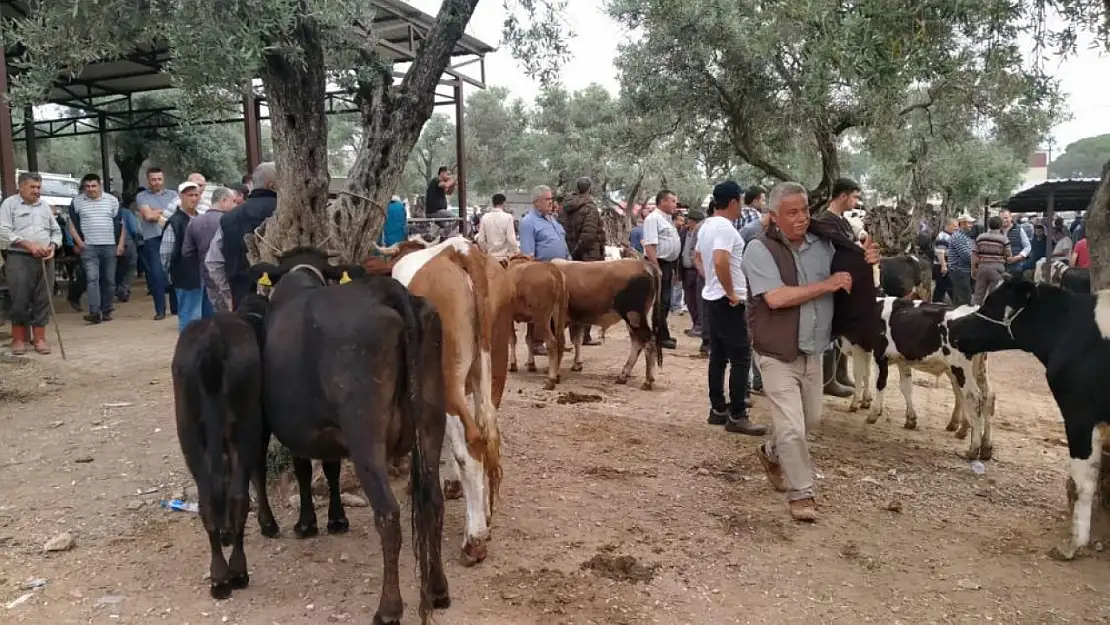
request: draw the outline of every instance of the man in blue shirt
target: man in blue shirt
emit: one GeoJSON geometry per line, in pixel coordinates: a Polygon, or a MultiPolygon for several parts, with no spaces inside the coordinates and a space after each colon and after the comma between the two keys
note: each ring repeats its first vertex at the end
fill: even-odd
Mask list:
{"type": "Polygon", "coordinates": [[[552,191],[548,186],[541,185],[534,188],[532,194],[533,209],[524,216],[520,223],[519,242],[522,253],[541,261],[549,261],[555,259],[569,259],[569,255],[564,228],[552,214],[553,205],[552,201],[553,197],[552,191]]]}
{"type": "Polygon", "coordinates": [[[407,240],[407,214],[404,204],[399,197],[394,196],[386,209],[386,216],[379,242],[382,247],[388,247],[407,240]]]}
{"type": "Polygon", "coordinates": [[[956,306],[967,305],[971,304],[971,273],[972,253],[975,246],[974,241],[968,234],[971,230],[974,219],[966,213],[957,217],[958,229],[950,235],[948,242],[946,264],[951,283],[951,303],[956,306]]]}

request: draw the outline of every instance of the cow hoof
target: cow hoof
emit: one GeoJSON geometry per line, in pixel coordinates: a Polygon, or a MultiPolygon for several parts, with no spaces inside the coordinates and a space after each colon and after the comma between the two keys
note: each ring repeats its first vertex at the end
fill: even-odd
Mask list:
{"type": "Polygon", "coordinates": [[[457,480],[445,480],[443,487],[443,492],[445,499],[460,499],[463,495],[463,491],[461,481],[457,480]]]}
{"type": "Polygon", "coordinates": [[[1047,554],[1049,558],[1059,561],[1071,561],[1075,559],[1079,551],[1077,547],[1069,541],[1069,542],[1053,547],[1047,554]]]}
{"type": "Polygon", "coordinates": [[[653,383],[648,381],[644,381],[641,386],[641,390],[648,391],[652,390],[653,386],[653,383]]]}
{"type": "Polygon", "coordinates": [[[962,440],[966,438],[968,434],[968,429],[964,428],[956,431],[955,436],[957,439],[962,440]]]}
{"type": "Polygon", "coordinates": [[[909,420],[907,419],[903,425],[904,429],[913,430],[917,429],[917,424],[916,420],[909,420]]]}
{"type": "Polygon", "coordinates": [[[547,380],[544,385],[544,389],[547,390],[554,390],[556,387],[556,382],[552,380],[547,380]]]}
{"type": "Polygon", "coordinates": [[[516,364],[511,364],[508,369],[509,372],[518,372],[518,368],[516,364]]]}
{"type": "Polygon", "coordinates": [[[463,546],[461,554],[461,562],[463,566],[470,567],[482,562],[487,556],[487,546],[485,541],[475,539],[468,542],[463,546]]]}
{"type": "Polygon", "coordinates": [[[387,616],[383,616],[379,614],[375,614],[372,621],[374,625],[398,625],[402,620],[398,617],[387,616]]]}
{"type": "Polygon", "coordinates": [[[850,404],[847,410],[848,410],[849,413],[853,413],[857,412],[860,408],[860,404],[850,404]]]}
{"type": "Polygon", "coordinates": [[[945,430],[951,432],[955,432],[959,429],[959,425],[956,423],[950,422],[950,423],[946,425],[945,430]]]}
{"type": "Polygon", "coordinates": [[[556,383],[558,383],[562,382],[561,374],[557,374],[555,380],[556,383]]]}
{"type": "Polygon", "coordinates": [[[306,526],[299,523],[294,526],[294,534],[296,538],[301,539],[310,538],[318,536],[318,528],[315,524],[306,526]]]}
{"type": "Polygon", "coordinates": [[[860,409],[864,409],[865,410],[870,408],[871,404],[870,400],[864,400],[859,405],[860,409]]]}
{"type": "Polygon", "coordinates": [[[979,459],[983,461],[987,461],[992,460],[993,450],[992,446],[981,446],[979,453],[979,459]]]}
{"type": "Polygon", "coordinates": [[[583,365],[580,363],[576,363],[571,365],[570,371],[575,372],[581,372],[583,369],[583,365]]]}
{"type": "Polygon", "coordinates": [[[448,609],[451,605],[451,599],[448,593],[445,593],[438,595],[433,594],[431,601],[432,607],[439,610],[448,609]]]}
{"type": "Polygon", "coordinates": [[[615,383],[621,385],[623,385],[627,383],[627,377],[620,377],[616,378],[615,383]]]}
{"type": "Polygon", "coordinates": [[[222,582],[220,583],[212,583],[210,587],[210,594],[213,599],[218,600],[225,600],[230,598],[233,590],[231,584],[228,582],[222,582]]]}
{"type": "Polygon", "coordinates": [[[234,574],[229,578],[228,583],[232,589],[238,590],[247,588],[249,585],[249,574],[245,572],[240,574],[234,574]]]}
{"type": "Polygon", "coordinates": [[[340,519],[329,520],[327,527],[329,534],[337,534],[349,532],[349,520],[346,518],[338,518],[340,519]]]}
{"type": "Polygon", "coordinates": [[[260,532],[262,536],[269,538],[274,538],[278,536],[280,532],[280,528],[276,521],[271,521],[268,523],[260,523],[260,532]]]}

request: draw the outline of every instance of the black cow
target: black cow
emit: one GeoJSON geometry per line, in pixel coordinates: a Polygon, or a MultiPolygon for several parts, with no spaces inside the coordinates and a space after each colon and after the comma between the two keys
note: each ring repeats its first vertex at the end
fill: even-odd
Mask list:
{"type": "MultiPolygon", "coordinates": [[[[398,569],[401,540],[400,508],[389,485],[390,460],[411,453],[412,526],[421,579],[420,615],[426,624],[433,608],[446,608],[450,602],[441,556],[443,497],[438,474],[446,420],[441,359],[442,332],[439,317],[425,300],[412,295],[393,278],[371,277],[332,287],[326,283],[340,280],[341,269],[329,266],[322,255],[302,254],[303,258],[287,270],[273,265],[254,267],[255,274],[263,272],[273,286],[264,352],[265,414],[274,434],[300,460],[316,458],[336,463],[349,455],[374,512],[384,560],[382,592],[374,623],[399,623],[403,612],[398,569]]],[[[302,496],[299,528],[315,527],[308,472],[296,472],[302,496]]],[[[358,269],[346,268],[350,276],[358,269]]]]}
{"type": "Polygon", "coordinates": [[[1052,550],[1052,557],[1069,560],[1089,544],[1093,496],[1097,485],[1102,444],[1110,439],[1110,391],[1105,381],[1105,373],[1110,367],[1110,292],[1076,294],[1045,284],[1036,285],[1027,280],[1007,278],[989,295],[977,312],[949,323],[950,340],[961,351],[975,353],[1020,349],[1031,353],[1045,365],[1048,384],[1063,416],[1070,457],[1070,473],[1076,489],[1070,540],[1052,550]]]}
{"type": "Polygon", "coordinates": [[[244,299],[236,313],[223,313],[191,323],[179,337],[171,365],[178,436],[188,469],[196,481],[200,513],[211,547],[210,594],[217,599],[227,598],[234,589],[244,588],[250,583],[243,547],[244,529],[249,508],[249,482],[254,482],[258,495],[258,518],[262,535],[269,537],[277,536],[279,529],[269,505],[265,485],[265,451],[269,435],[264,423],[261,407],[262,393],[261,345],[264,339],[263,326],[268,304],[264,298],[256,296],[244,299]],[[232,545],[231,562],[225,561],[222,548],[232,545]]]}
{"type": "Polygon", "coordinates": [[[929,259],[913,255],[904,255],[881,259],[879,265],[879,285],[883,294],[891,297],[930,300],[932,293],[932,269],[929,259]]]}

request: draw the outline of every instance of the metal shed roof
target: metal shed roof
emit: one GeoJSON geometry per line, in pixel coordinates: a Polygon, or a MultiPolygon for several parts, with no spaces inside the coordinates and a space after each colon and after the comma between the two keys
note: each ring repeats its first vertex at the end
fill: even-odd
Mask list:
{"type": "Polygon", "coordinates": [[[1050,179],[1020,191],[1001,203],[1014,212],[1043,212],[1047,210],[1049,197],[1051,194],[1054,211],[1081,211],[1086,209],[1100,183],[1100,178],[1071,178],[1067,179],[1050,179]]]}

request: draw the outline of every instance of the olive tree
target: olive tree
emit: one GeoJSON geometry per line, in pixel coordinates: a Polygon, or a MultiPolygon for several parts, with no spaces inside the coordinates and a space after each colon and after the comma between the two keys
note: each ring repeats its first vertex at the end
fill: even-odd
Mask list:
{"type": "MultiPolygon", "coordinates": [[[[297,244],[319,245],[352,262],[365,256],[384,219],[384,207],[401,181],[408,156],[433,110],[435,89],[480,0],[445,0],[399,85],[395,84],[392,63],[377,52],[372,3],[361,0],[188,0],[110,0],[58,2],[30,2],[30,17],[16,21],[4,39],[22,44],[23,52],[17,61],[23,68],[12,90],[17,102],[39,102],[57,75],[76,74],[90,63],[168,44],[173,60],[168,69],[183,94],[182,105],[196,117],[219,113],[238,103],[254,78],[260,78],[271,118],[275,159],[280,174],[278,210],[266,228],[267,245],[259,248],[263,258],[297,244]],[[330,82],[350,91],[358,105],[362,139],[338,201],[327,202],[329,179],[325,93],[330,82]]],[[[505,31],[511,50],[528,58],[530,71],[548,75],[568,53],[555,21],[546,19],[565,8],[565,0],[521,0],[509,3],[505,31]]]]}

